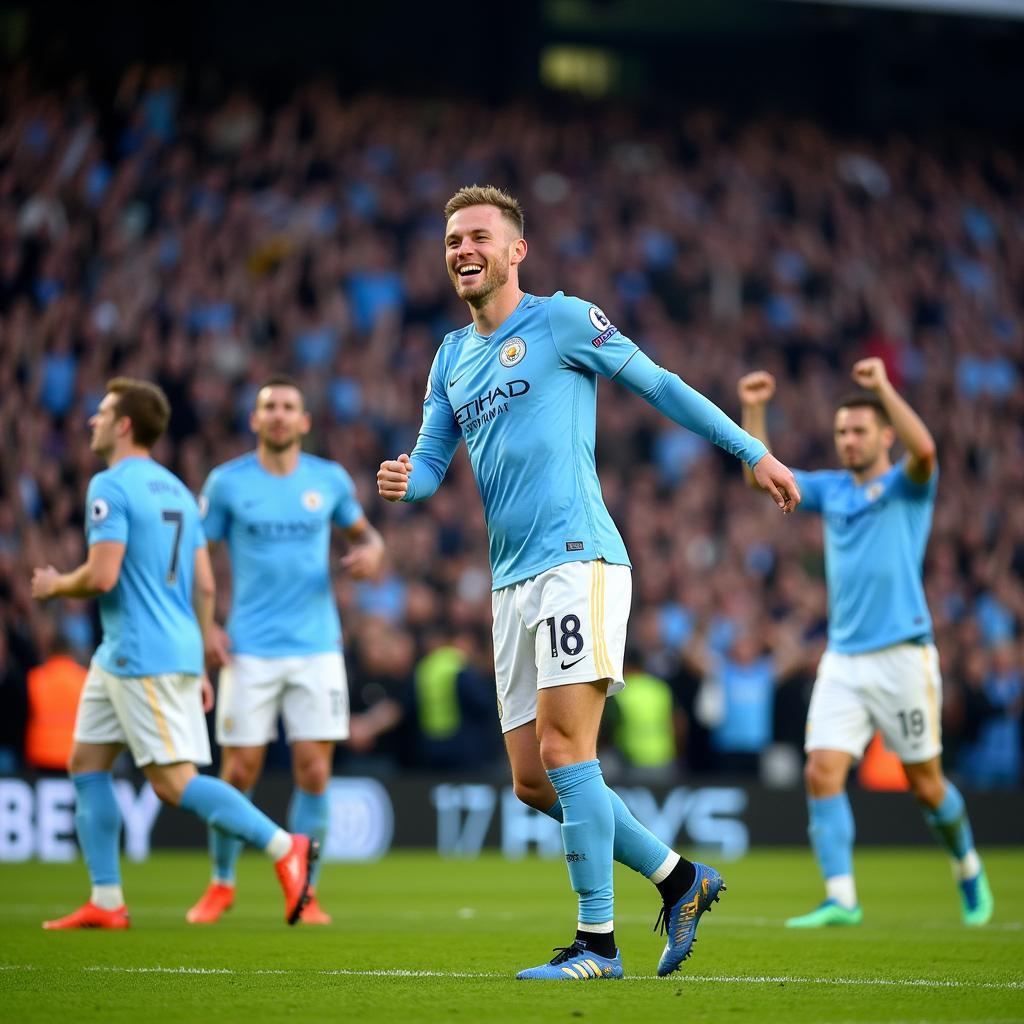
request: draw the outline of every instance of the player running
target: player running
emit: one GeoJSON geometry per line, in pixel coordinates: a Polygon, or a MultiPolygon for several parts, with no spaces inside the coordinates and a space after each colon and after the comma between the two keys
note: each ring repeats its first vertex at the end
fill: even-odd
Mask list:
{"type": "MultiPolygon", "coordinates": [[[[939,479],[935,445],[928,428],[889,382],[882,360],[872,357],[855,363],[852,378],[865,390],[842,400],[835,418],[834,439],[843,469],[795,473],[805,510],[823,515],[829,611],[828,647],[820,663],[808,713],[805,774],[811,843],[825,883],[826,899],[817,909],[786,921],[787,928],[861,924],[852,863],[854,824],[845,787],[851,764],[862,755],[876,728],[902,761],[911,788],[936,836],[952,857],[961,897],[963,923],[973,927],[990,921],[994,900],[977,852],[961,793],[942,773],[940,723],[942,690],[938,659],[922,581],[922,567],[939,479]],[[898,464],[892,464],[889,451],[897,438],[908,452],[898,464]]],[[[760,370],[742,377],[738,386],[745,428],[767,444],[766,407],[776,388],[773,376],[760,370]]]]}
{"type": "MultiPolygon", "coordinates": [[[[324,841],[329,818],[327,793],[335,742],[348,737],[349,703],[339,618],[330,575],[331,527],[339,528],[351,547],[340,564],[357,580],[377,573],[383,556],[383,540],[366,519],[357,500],[351,477],[339,464],[301,452],[301,444],[312,423],[297,381],[281,375],[270,378],[258,391],[250,422],[257,439],[256,450],[214,469],[205,484],[200,502],[206,536],[211,545],[227,540],[234,594],[226,632],[213,623],[207,637],[207,660],[221,667],[215,736],[222,749],[221,777],[243,792],[251,792],[261,774],[267,744],[277,736],[277,716],[282,716],[291,751],[295,789],[289,812],[289,828],[324,841]]],[[[206,891],[185,916],[190,923],[214,923],[234,903],[237,862],[242,846],[236,838],[214,827],[209,833],[214,876],[206,891]]],[[[320,908],[314,889],[319,865],[313,867],[309,902],[299,918],[303,924],[329,924],[332,918],[320,908]]]]}
{"type": "Polygon", "coordinates": [[[379,493],[390,501],[427,499],[439,486],[460,440],[465,439],[486,514],[493,579],[493,630],[499,713],[518,798],[560,821],[570,880],[580,900],[575,939],[549,963],[519,972],[519,979],[589,980],[622,978],[622,961],[614,939],[612,857],[652,879],[663,898],[660,923],[668,935],[657,973],[671,974],[690,952],[697,923],[724,887],[717,870],[682,859],[643,827],[605,784],[595,752],[606,694],[623,688],[622,664],[631,591],[630,564],[621,538],[603,503],[594,455],[597,374],[619,381],[673,419],[744,459],[783,511],[794,509],[800,496],[791,473],[714,405],[653,362],[615,328],[598,306],[560,293],[544,298],[522,292],[517,274],[527,251],[519,202],[494,187],[462,188],[446,205],[445,261],[455,291],[469,306],[473,323],[444,337],[427,380],[421,431],[412,454],[382,463],[378,476],[379,493]]]}
{"type": "Polygon", "coordinates": [[[115,377],[92,420],[91,448],[109,467],[90,481],[86,507],[87,561],[64,575],[51,566],[34,570],[31,589],[35,599],[99,597],[103,639],[94,656],[80,700],[69,767],[77,798],[76,831],[92,882],[91,900],[71,914],[42,924],[45,929],[128,928],[130,921],[122,890],[119,861],[121,816],[110,773],[114,760],[126,745],[161,801],[191,811],[210,824],[264,851],[273,860],[284,893],[286,921],[294,925],[308,896],[309,876],[319,848],[315,839],[285,832],[224,781],[197,773],[195,765],[211,762],[204,711],[212,702],[212,691],[203,671],[203,641],[213,619],[214,579],[195,500],[181,481],[151,458],[151,449],[165,430],[171,412],[165,394],[151,383],[115,377]]]}

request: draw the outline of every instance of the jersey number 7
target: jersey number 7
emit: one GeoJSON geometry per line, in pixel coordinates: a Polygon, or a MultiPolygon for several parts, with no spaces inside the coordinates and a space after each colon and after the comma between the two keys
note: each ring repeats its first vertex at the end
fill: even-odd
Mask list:
{"type": "Polygon", "coordinates": [[[177,582],[179,559],[180,545],[184,522],[184,513],[179,510],[163,510],[162,515],[163,522],[173,524],[175,531],[169,564],[166,576],[166,583],[171,586],[177,582]]]}

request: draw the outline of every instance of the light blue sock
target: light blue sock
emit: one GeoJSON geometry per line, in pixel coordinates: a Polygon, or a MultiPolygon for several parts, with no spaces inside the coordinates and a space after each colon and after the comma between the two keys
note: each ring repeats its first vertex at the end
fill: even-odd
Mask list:
{"type": "MultiPolygon", "coordinates": [[[[660,840],[634,817],[617,793],[610,787],[606,787],[612,806],[615,822],[615,831],[613,847],[613,859],[648,878],[663,864],[671,852],[670,848],[660,840]]],[[[544,813],[560,823],[563,819],[561,801],[557,802],[544,813]]]]}
{"type": "MultiPolygon", "coordinates": [[[[214,826],[210,826],[208,830],[208,841],[209,849],[214,868],[214,879],[234,886],[236,879],[236,869],[237,861],[245,845],[243,841],[229,834],[214,826]]],[[[244,791],[245,797],[251,801],[253,790],[244,791]]]]}
{"type": "Polygon", "coordinates": [[[945,779],[945,795],[939,806],[933,809],[924,807],[925,819],[947,851],[959,861],[974,849],[973,835],[962,796],[953,783],[945,779]]]}
{"type": "MultiPolygon", "coordinates": [[[[314,794],[296,787],[290,804],[288,818],[289,832],[314,836],[323,848],[329,820],[329,801],[326,793],[314,794]]],[[[310,875],[310,884],[315,885],[319,877],[320,859],[314,862],[310,875]]]]}
{"type": "Polygon", "coordinates": [[[180,807],[195,814],[213,827],[236,837],[261,850],[265,849],[278,830],[278,826],[257,808],[239,791],[221,779],[206,775],[196,775],[190,781],[183,792],[180,807]]]}
{"type": "Polygon", "coordinates": [[[613,887],[612,872],[615,818],[598,759],[551,770],[547,773],[558,795],[564,818],[561,829],[570,881],[579,898],[579,923],[584,924],[603,924],[613,920],[613,887]]]}
{"type": "Polygon", "coordinates": [[[122,817],[113,786],[112,775],[108,770],[75,774],[71,776],[76,793],[75,823],[78,840],[93,885],[121,885],[119,861],[120,836],[122,817]]]}
{"type": "Polygon", "coordinates": [[[808,831],[812,847],[824,879],[853,874],[852,853],[855,834],[854,822],[847,795],[843,792],[832,797],[822,798],[808,797],[809,824],[808,831]]]}

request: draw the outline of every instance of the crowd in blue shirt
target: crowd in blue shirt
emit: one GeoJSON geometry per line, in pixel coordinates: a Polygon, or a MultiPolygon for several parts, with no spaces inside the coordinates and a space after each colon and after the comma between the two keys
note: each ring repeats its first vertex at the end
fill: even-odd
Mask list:
{"type": "MultiPolygon", "coordinates": [[[[82,78],[62,87],[39,81],[22,65],[0,75],[0,430],[7,444],[0,465],[0,710],[14,708],[25,671],[43,657],[50,615],[86,659],[98,638],[94,607],[73,601],[38,609],[27,592],[31,566],[81,561],[86,489],[98,467],[84,426],[113,372],[159,381],[170,397],[174,418],[155,453],[197,493],[211,468],[252,449],[247,423],[257,384],[272,371],[299,377],[315,421],[306,449],[347,467],[361,505],[384,535],[390,558],[382,579],[358,584],[335,574],[356,711],[394,690],[404,708],[418,658],[458,634],[486,638],[490,614],[487,540],[478,495],[462,449],[432,501],[413,507],[379,502],[372,478],[381,459],[411,448],[421,419],[423,391],[441,338],[469,322],[446,277],[441,206],[461,184],[491,182],[508,187],[524,203],[530,251],[522,285],[536,296],[563,291],[594,303],[653,359],[738,418],[735,382],[747,369],[769,368],[781,382],[768,423],[776,453],[791,467],[832,468],[831,415],[856,357],[875,354],[936,436],[942,470],[925,568],[927,594],[945,679],[944,721],[950,766],[981,785],[1020,785],[1024,585],[1024,240],[1018,227],[1024,179],[1021,155],[982,137],[845,137],[805,120],[674,107],[595,111],[573,100],[491,107],[470,100],[340,96],[322,80],[300,84],[282,101],[196,81],[164,68],[129,67],[111,92],[82,78]],[[385,630],[407,658],[383,672],[371,647],[385,630]]],[[[705,660],[689,657],[696,637],[721,664],[720,677],[740,695],[768,676],[775,688],[736,731],[740,745],[801,742],[807,694],[826,634],[821,527],[814,516],[784,519],[744,487],[738,464],[614,383],[598,386],[597,457],[604,497],[634,566],[633,632],[646,668],[671,682],[680,709],[694,720],[679,770],[705,770],[735,737],[693,713],[705,660]],[[791,652],[784,678],[771,671],[781,643],[791,652]],[[753,637],[756,648],[731,667],[740,637],[753,637]]]]}

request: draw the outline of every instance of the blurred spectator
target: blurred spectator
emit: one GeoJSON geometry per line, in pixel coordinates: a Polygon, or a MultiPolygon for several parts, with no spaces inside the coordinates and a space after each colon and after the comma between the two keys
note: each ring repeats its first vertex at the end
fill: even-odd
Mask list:
{"type": "MultiPolygon", "coordinates": [[[[531,248],[523,284],[538,295],[560,288],[600,303],[616,325],[655,358],[734,413],[734,380],[761,365],[781,379],[770,430],[786,460],[810,469],[832,464],[830,419],[855,357],[880,354],[936,436],[942,476],[925,576],[951,692],[974,644],[1019,650],[1024,608],[1024,156],[983,136],[902,133],[854,141],[811,121],[775,115],[741,116],[653,102],[601,111],[561,98],[494,106],[473,101],[338,94],[325,79],[302,83],[280,101],[159,66],[126,68],[112,98],[83,80],[65,90],[34,82],[27,67],[0,70],[0,427],[9,457],[0,460],[0,614],[12,641],[4,679],[25,676],[44,627],[25,590],[32,564],[73,565],[82,555],[82,505],[88,477],[99,468],[88,448],[86,422],[113,373],[158,378],[173,397],[175,418],[158,455],[191,484],[250,445],[245,415],[256,380],[274,369],[301,376],[315,420],[309,447],[351,467],[366,507],[395,552],[391,576],[369,588],[337,582],[346,634],[358,648],[361,623],[382,615],[399,631],[417,663],[433,636],[489,629],[485,531],[474,482],[461,451],[434,501],[418,509],[377,503],[372,478],[381,458],[412,446],[429,368],[441,336],[466,321],[443,269],[441,207],[454,190],[472,180],[504,184],[523,199],[531,248]]],[[[689,727],[676,763],[701,771],[733,741],[719,731],[716,752],[692,712],[701,677],[680,655],[700,621],[710,649],[727,658],[754,609],[795,632],[803,667],[774,693],[774,738],[798,744],[824,607],[820,527],[777,516],[744,489],[735,465],[612,383],[600,383],[597,456],[606,500],[622,529],[635,567],[633,625],[647,672],[668,682],[689,727]]],[[[61,626],[84,657],[94,641],[92,610],[66,602],[61,626]]],[[[950,750],[979,721],[951,703],[950,750]]],[[[745,679],[767,679],[767,648],[734,666],[745,679]]],[[[392,729],[372,741],[385,762],[399,754],[392,729]]],[[[987,740],[1005,754],[1011,728],[987,740]]],[[[993,685],[1021,672],[1018,656],[993,685]]],[[[0,720],[10,722],[15,706],[4,696],[0,720]]],[[[354,694],[362,687],[358,657],[351,678],[354,694]]]]}
{"type": "Polygon", "coordinates": [[[1020,785],[1024,758],[1024,733],[1021,726],[1024,713],[1024,679],[1013,647],[1007,643],[996,648],[987,656],[981,655],[973,659],[967,679],[967,741],[960,753],[959,768],[967,784],[985,788],[1008,788],[1020,785]]]}

